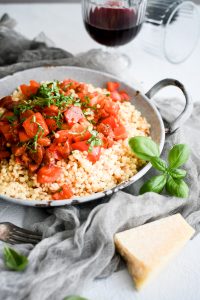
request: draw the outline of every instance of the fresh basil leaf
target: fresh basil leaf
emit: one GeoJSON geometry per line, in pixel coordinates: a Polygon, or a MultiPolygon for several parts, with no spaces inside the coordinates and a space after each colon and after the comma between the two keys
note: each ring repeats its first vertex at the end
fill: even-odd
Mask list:
{"type": "Polygon", "coordinates": [[[170,195],[181,198],[187,198],[189,194],[189,189],[186,183],[181,179],[175,179],[170,176],[169,176],[167,180],[166,186],[166,190],[170,195]]]}
{"type": "Polygon", "coordinates": [[[187,173],[185,170],[181,169],[170,169],[169,172],[172,177],[176,179],[181,179],[185,177],[187,173]]]}
{"type": "Polygon", "coordinates": [[[143,185],[140,190],[140,194],[145,194],[143,193],[150,192],[161,193],[165,185],[167,180],[167,176],[164,174],[162,175],[154,176],[143,185]]]}
{"type": "Polygon", "coordinates": [[[168,167],[166,162],[160,158],[158,157],[152,157],[150,161],[153,167],[156,169],[160,171],[164,171],[163,172],[167,170],[168,167]]]}
{"type": "Polygon", "coordinates": [[[86,300],[88,299],[78,296],[68,296],[63,299],[64,300],[86,300]]]}
{"type": "Polygon", "coordinates": [[[26,267],[28,263],[28,260],[26,256],[22,255],[15,250],[5,245],[3,253],[4,258],[4,262],[7,268],[8,268],[15,271],[23,271],[26,267]]]}
{"type": "Polygon", "coordinates": [[[188,159],[190,154],[189,147],[185,144],[176,144],[170,151],[168,157],[169,164],[170,168],[177,168],[184,164],[188,159]]]}
{"type": "Polygon", "coordinates": [[[138,157],[143,160],[150,161],[151,158],[157,156],[159,156],[159,148],[158,146],[154,141],[147,137],[138,136],[136,137],[130,138],[128,143],[131,149],[136,155],[138,157]]]}

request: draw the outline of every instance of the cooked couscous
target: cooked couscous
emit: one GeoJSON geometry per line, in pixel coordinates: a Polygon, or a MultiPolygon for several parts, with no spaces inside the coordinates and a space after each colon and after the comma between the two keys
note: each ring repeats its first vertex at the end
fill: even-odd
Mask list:
{"type": "Polygon", "coordinates": [[[148,136],[150,127],[146,120],[129,101],[129,97],[125,91],[120,91],[117,83],[108,82],[106,89],[96,88],[91,85],[77,82],[72,80],[38,83],[32,80],[29,85],[22,85],[10,96],[3,98],[0,102],[2,113],[0,120],[0,193],[15,198],[39,200],[63,199],[75,196],[84,196],[109,189],[128,179],[138,172],[144,162],[134,156],[128,145],[128,138],[135,136],[148,136]]]}

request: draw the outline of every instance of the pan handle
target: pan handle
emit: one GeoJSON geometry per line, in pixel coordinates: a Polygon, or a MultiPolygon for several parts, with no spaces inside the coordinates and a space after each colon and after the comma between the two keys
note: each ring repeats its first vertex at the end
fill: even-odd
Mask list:
{"type": "Polygon", "coordinates": [[[193,103],[191,98],[184,86],[184,85],[177,80],[171,79],[164,79],[155,84],[145,95],[150,99],[158,92],[163,88],[169,86],[175,86],[179,88],[183,92],[185,99],[185,105],[183,110],[180,114],[173,122],[169,123],[170,122],[164,122],[167,124],[166,127],[166,133],[170,134],[174,133],[177,129],[179,129],[182,124],[189,118],[192,112],[193,107],[193,103]]]}

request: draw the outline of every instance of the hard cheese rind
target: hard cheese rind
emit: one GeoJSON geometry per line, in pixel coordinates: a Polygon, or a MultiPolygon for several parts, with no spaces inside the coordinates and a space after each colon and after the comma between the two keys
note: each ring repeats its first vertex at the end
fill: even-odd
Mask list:
{"type": "Polygon", "coordinates": [[[169,260],[176,255],[185,244],[193,235],[195,231],[184,219],[180,214],[175,214],[175,215],[152,222],[123,232],[117,233],[114,238],[117,249],[127,262],[129,271],[133,278],[137,289],[139,289],[158,273],[161,268],[166,265],[169,260]]]}

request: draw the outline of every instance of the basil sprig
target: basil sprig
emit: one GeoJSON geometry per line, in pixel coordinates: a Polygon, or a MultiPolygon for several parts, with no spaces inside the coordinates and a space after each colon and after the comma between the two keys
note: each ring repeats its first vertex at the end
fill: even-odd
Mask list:
{"type": "Polygon", "coordinates": [[[189,194],[189,189],[187,185],[183,179],[187,173],[185,170],[179,168],[188,160],[190,152],[189,147],[185,144],[177,144],[169,151],[168,158],[168,163],[160,158],[159,147],[154,141],[147,137],[138,136],[129,139],[129,145],[131,149],[137,157],[143,160],[151,162],[152,166],[156,169],[162,173],[151,178],[142,186],[140,190],[140,194],[145,194],[143,193],[150,192],[161,193],[165,189],[167,193],[173,196],[181,198],[187,198],[189,194]]]}
{"type": "Polygon", "coordinates": [[[22,255],[15,250],[5,245],[3,253],[4,258],[4,262],[7,268],[14,271],[23,271],[26,267],[28,263],[28,260],[26,256],[22,255]]]}

